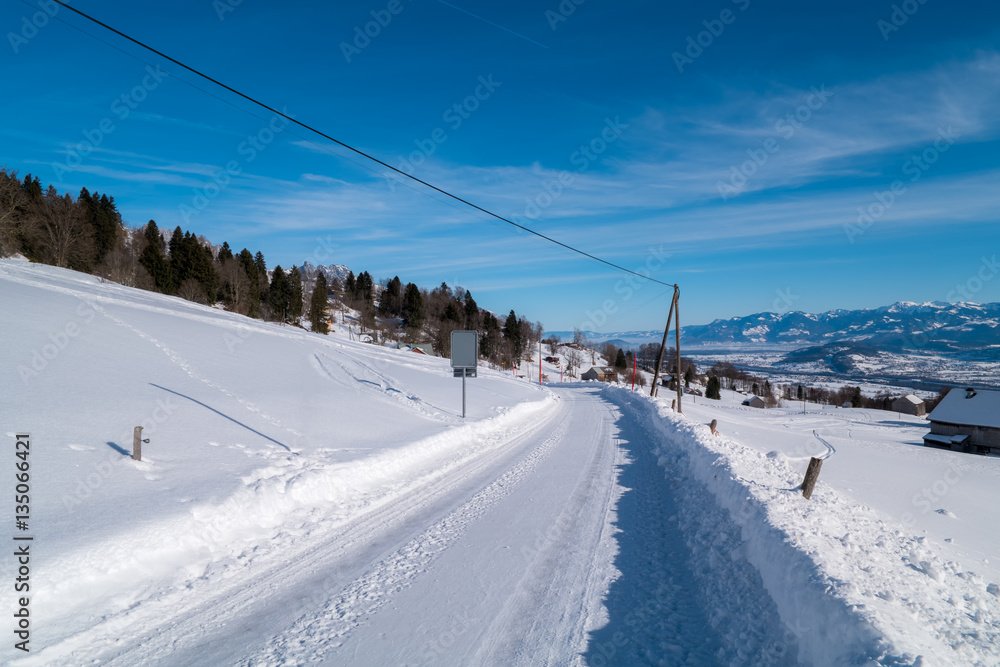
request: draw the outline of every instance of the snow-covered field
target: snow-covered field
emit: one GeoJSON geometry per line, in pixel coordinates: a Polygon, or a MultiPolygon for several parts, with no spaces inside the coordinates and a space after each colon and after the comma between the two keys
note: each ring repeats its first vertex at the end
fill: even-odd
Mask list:
{"type": "Polygon", "coordinates": [[[31,433],[29,530],[15,529],[14,476],[10,474],[0,517],[12,535],[30,537],[30,654],[16,650],[13,540],[2,558],[3,664],[326,664],[341,665],[440,664],[554,665],[672,664],[996,664],[1000,661],[999,460],[923,449],[921,421],[872,410],[743,409],[739,395],[684,405],[685,417],[672,414],[667,400],[593,383],[559,384],[557,367],[545,365],[549,385],[534,382],[485,369],[468,383],[468,419],[461,419],[461,385],[443,359],[353,342],[340,330],[325,337],[19,260],[0,260],[0,341],[5,352],[0,381],[0,435],[13,474],[16,434],[31,433]],[[797,490],[808,456],[823,451],[813,429],[836,447],[809,502],[797,490]],[[132,428],[145,425],[142,462],[131,460],[132,428]],[[713,438],[705,424],[718,418],[722,435],[713,438]]]}

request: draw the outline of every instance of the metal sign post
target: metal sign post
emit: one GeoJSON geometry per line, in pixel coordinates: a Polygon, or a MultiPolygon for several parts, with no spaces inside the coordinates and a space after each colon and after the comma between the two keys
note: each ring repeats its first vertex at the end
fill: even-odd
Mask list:
{"type": "Polygon", "coordinates": [[[462,418],[466,417],[466,377],[477,377],[478,349],[478,332],[474,330],[456,330],[451,332],[451,363],[454,377],[462,377],[462,418]]]}

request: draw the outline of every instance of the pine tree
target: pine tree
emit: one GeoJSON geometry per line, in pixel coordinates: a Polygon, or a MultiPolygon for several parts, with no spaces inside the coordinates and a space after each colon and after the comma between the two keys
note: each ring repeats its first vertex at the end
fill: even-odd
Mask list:
{"type": "Polygon", "coordinates": [[[718,377],[713,376],[709,378],[706,390],[706,398],[717,400],[721,400],[721,386],[718,377]]]}
{"type": "Polygon", "coordinates": [[[288,279],[290,290],[290,300],[289,319],[292,322],[297,324],[303,313],[303,289],[302,276],[298,267],[294,266],[288,275],[288,279]]]}
{"type": "Polygon", "coordinates": [[[152,278],[156,289],[162,293],[169,294],[173,292],[174,285],[170,263],[165,254],[165,245],[155,221],[150,220],[144,231],[147,244],[140,255],[139,262],[148,272],[152,278]]]}
{"type": "Polygon", "coordinates": [[[522,337],[520,324],[514,310],[511,310],[505,321],[503,329],[503,337],[509,348],[511,362],[519,362],[524,350],[524,342],[522,337]]]}
{"type": "Polygon", "coordinates": [[[477,304],[473,298],[470,292],[466,291],[464,297],[464,302],[463,306],[466,329],[473,330],[478,329],[480,325],[479,309],[477,304]]]}
{"type": "Polygon", "coordinates": [[[694,377],[694,373],[693,369],[689,366],[686,371],[684,375],[685,385],[686,388],[690,388],[690,385],[694,377]]]}
{"type": "Polygon", "coordinates": [[[621,348],[618,348],[616,358],[614,364],[615,368],[619,370],[619,372],[623,372],[627,369],[628,365],[628,361],[626,358],[626,356],[621,348]]]}
{"type": "Polygon", "coordinates": [[[217,258],[220,263],[223,264],[233,259],[233,254],[228,242],[223,242],[218,254],[217,258]]]}
{"type": "Polygon", "coordinates": [[[270,286],[268,299],[275,316],[280,322],[287,322],[290,318],[291,304],[291,286],[283,269],[278,264],[273,271],[270,286]]]}
{"type": "Polygon", "coordinates": [[[422,327],[425,319],[423,298],[419,289],[414,283],[408,283],[405,289],[403,299],[402,315],[404,322],[404,327],[417,333],[422,327]]]}
{"type": "Polygon", "coordinates": [[[327,310],[327,285],[325,277],[322,272],[318,272],[315,285],[312,296],[310,300],[309,317],[312,330],[319,333],[327,334],[329,329],[327,310]]]}

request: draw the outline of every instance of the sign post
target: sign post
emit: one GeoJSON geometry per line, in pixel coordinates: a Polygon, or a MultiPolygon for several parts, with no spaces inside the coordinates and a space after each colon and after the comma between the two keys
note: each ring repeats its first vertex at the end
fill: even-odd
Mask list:
{"type": "Polygon", "coordinates": [[[462,418],[466,417],[466,377],[477,377],[478,349],[478,332],[474,330],[456,330],[451,332],[451,363],[454,377],[462,377],[462,418]]]}

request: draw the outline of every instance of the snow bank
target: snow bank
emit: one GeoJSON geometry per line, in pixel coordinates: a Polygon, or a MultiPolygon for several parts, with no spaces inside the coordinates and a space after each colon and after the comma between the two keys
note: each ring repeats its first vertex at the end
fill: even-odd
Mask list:
{"type": "Polygon", "coordinates": [[[942,556],[925,537],[909,535],[904,526],[820,483],[809,502],[800,495],[801,476],[776,451],[766,454],[727,437],[713,437],[708,427],[672,412],[664,402],[609,386],[604,394],[660,437],[655,452],[674,484],[678,475],[705,486],[742,531],[744,557],[756,568],[785,625],[796,635],[800,663],[820,665],[858,665],[949,664],[996,664],[1000,653],[1000,605],[981,576],[942,556]]]}

